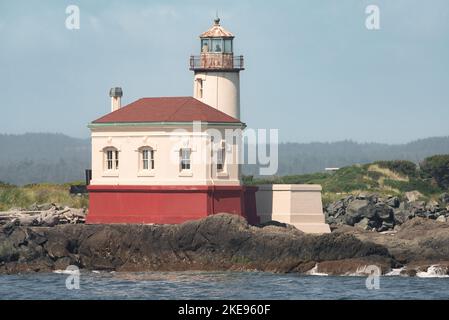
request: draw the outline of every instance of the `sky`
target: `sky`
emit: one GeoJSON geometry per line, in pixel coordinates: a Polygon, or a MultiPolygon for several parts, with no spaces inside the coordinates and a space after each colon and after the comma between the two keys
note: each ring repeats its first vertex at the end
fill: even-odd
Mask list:
{"type": "Polygon", "coordinates": [[[0,133],[55,132],[85,138],[89,137],[88,123],[110,111],[109,88],[116,86],[124,88],[123,105],[143,97],[174,96],[191,96],[193,92],[193,75],[188,66],[190,54],[199,54],[199,34],[211,27],[217,11],[224,27],[235,34],[234,52],[245,56],[245,70],[241,74],[241,117],[250,128],[279,129],[280,142],[328,142],[348,139],[360,142],[402,143],[425,137],[449,135],[449,0],[291,0],[226,0],[130,1],[94,0],[75,1],[55,0],[28,1],[20,0],[0,0],[0,133]],[[380,11],[380,30],[368,30],[364,24],[368,16],[365,12],[367,5],[377,5],[380,11]],[[80,30],[66,29],[67,5],[77,5],[80,10],[80,30]]]}

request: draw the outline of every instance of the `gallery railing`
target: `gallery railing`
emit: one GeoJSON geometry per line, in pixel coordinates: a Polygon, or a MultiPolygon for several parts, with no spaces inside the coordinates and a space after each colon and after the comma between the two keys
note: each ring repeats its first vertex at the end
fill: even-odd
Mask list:
{"type": "Polygon", "coordinates": [[[243,56],[234,56],[233,54],[217,53],[204,53],[198,56],[190,56],[190,70],[214,70],[229,71],[244,70],[244,60],[243,56]]]}

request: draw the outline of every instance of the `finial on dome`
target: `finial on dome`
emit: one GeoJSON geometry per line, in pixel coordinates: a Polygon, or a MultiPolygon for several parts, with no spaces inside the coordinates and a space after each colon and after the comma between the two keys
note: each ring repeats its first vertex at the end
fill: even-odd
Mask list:
{"type": "Polygon", "coordinates": [[[216,13],[216,18],[214,20],[215,25],[220,25],[220,19],[218,15],[218,9],[216,13]]]}

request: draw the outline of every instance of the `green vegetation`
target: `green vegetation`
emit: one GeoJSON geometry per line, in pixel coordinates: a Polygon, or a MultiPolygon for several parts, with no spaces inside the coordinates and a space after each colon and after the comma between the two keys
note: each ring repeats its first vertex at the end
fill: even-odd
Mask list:
{"type": "Polygon", "coordinates": [[[291,175],[287,176],[258,179],[248,176],[244,178],[244,183],[249,185],[266,184],[320,184],[323,188],[323,201],[324,205],[336,200],[343,194],[354,194],[362,192],[377,193],[381,195],[401,195],[406,192],[417,190],[427,198],[439,194],[448,190],[449,186],[449,155],[444,156],[435,156],[427,158],[422,163],[420,168],[413,162],[400,160],[386,161],[379,161],[369,164],[348,166],[340,169],[332,173],[320,173],[300,175],[291,175]]]}
{"type": "Polygon", "coordinates": [[[70,184],[33,184],[20,187],[4,183],[0,183],[0,211],[5,211],[15,207],[26,208],[36,203],[38,204],[49,203],[56,203],[63,206],[69,206],[75,208],[88,207],[88,199],[87,195],[78,196],[69,194],[70,184]]]}
{"type": "Polygon", "coordinates": [[[293,175],[280,177],[276,177],[269,179],[260,179],[248,178],[244,179],[244,182],[251,185],[264,184],[318,184],[322,185],[324,192],[341,193],[350,192],[356,190],[368,190],[379,184],[376,181],[369,178],[366,174],[366,166],[361,166],[356,165],[343,168],[334,173],[320,173],[301,175],[293,175]]]}
{"type": "Polygon", "coordinates": [[[445,189],[449,189],[449,155],[436,155],[427,158],[420,164],[421,170],[424,177],[428,177],[434,180],[434,181],[440,188],[445,189]]]}
{"type": "Polygon", "coordinates": [[[416,190],[425,195],[430,195],[440,193],[443,191],[441,189],[424,180],[418,179],[411,179],[408,181],[400,181],[389,179],[385,179],[383,185],[388,186],[401,192],[407,192],[411,191],[416,190]]]}
{"type": "Polygon", "coordinates": [[[249,185],[272,184],[320,184],[328,178],[330,174],[324,173],[313,173],[315,174],[293,175],[286,176],[280,177],[274,177],[263,179],[254,178],[253,176],[244,176],[243,179],[244,184],[249,185]]]}
{"type": "Polygon", "coordinates": [[[382,168],[388,169],[401,175],[412,177],[415,177],[417,172],[417,165],[414,163],[410,161],[402,160],[395,160],[391,161],[378,161],[373,164],[376,164],[382,168]]]}

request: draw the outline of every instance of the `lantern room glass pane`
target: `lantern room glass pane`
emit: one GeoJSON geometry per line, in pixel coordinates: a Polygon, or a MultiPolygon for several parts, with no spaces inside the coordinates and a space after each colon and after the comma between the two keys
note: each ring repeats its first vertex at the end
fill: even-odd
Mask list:
{"type": "Polygon", "coordinates": [[[212,46],[213,52],[222,52],[223,50],[222,39],[213,39],[212,42],[212,46]]]}
{"type": "Polygon", "coordinates": [[[202,39],[201,42],[201,52],[208,52],[210,51],[209,47],[210,49],[210,39],[202,39]]]}
{"type": "Polygon", "coordinates": [[[228,39],[230,40],[224,40],[224,52],[227,53],[232,53],[232,40],[228,39]]]}

